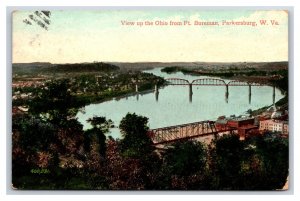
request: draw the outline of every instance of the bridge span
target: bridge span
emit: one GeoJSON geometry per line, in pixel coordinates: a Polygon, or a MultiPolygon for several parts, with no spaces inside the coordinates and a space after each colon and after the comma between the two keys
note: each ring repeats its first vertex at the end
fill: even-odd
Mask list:
{"type": "MultiPolygon", "coordinates": [[[[228,102],[229,92],[229,87],[238,86],[244,86],[248,87],[248,91],[249,103],[251,103],[251,98],[252,92],[251,87],[254,86],[264,86],[264,84],[257,83],[253,82],[245,82],[234,80],[230,81],[227,83],[223,80],[222,79],[210,78],[204,78],[196,79],[190,82],[189,80],[178,78],[167,78],[167,84],[170,85],[175,85],[188,86],[189,88],[189,101],[192,102],[193,88],[193,86],[224,86],[225,88],[225,98],[226,102],[228,102]]],[[[273,103],[275,103],[275,86],[273,86],[273,103]]]]}
{"type": "Polygon", "coordinates": [[[213,121],[202,121],[198,122],[195,122],[191,123],[172,126],[154,129],[149,130],[148,135],[151,139],[153,141],[154,145],[158,145],[165,144],[177,141],[184,140],[201,137],[212,135],[216,138],[220,133],[231,132],[236,131],[236,128],[226,127],[221,128],[223,129],[217,129],[215,126],[215,122],[213,121]]]}
{"type": "Polygon", "coordinates": [[[252,82],[245,82],[233,80],[228,82],[227,84],[223,79],[210,78],[206,78],[196,79],[192,81],[191,82],[185,79],[177,78],[168,78],[166,79],[168,83],[166,84],[171,85],[195,85],[200,86],[198,85],[207,86],[263,86],[263,84],[252,82]]]}

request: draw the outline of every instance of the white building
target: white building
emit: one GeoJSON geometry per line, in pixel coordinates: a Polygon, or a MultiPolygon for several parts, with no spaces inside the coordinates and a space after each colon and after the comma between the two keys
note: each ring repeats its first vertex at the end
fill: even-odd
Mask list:
{"type": "Polygon", "coordinates": [[[288,122],[286,121],[277,120],[273,119],[270,119],[266,120],[260,121],[259,131],[264,131],[281,132],[283,134],[288,134],[288,122]]]}

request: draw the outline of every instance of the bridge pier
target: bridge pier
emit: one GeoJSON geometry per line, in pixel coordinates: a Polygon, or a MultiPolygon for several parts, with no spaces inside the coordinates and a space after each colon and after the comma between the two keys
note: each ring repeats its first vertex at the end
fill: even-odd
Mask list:
{"type": "Polygon", "coordinates": [[[229,87],[226,83],[226,96],[230,95],[229,94],[229,87]]]}
{"type": "Polygon", "coordinates": [[[251,94],[249,94],[249,98],[248,101],[249,99],[249,104],[251,104],[251,94]]]}
{"type": "Polygon", "coordinates": [[[275,86],[273,86],[273,104],[275,104],[275,86]]]}
{"type": "Polygon", "coordinates": [[[136,88],[136,92],[140,92],[138,90],[138,85],[136,83],[135,88],[136,88]]]}
{"type": "Polygon", "coordinates": [[[135,86],[136,98],[137,102],[139,99],[139,91],[137,83],[135,86]]]}
{"type": "Polygon", "coordinates": [[[228,103],[229,93],[229,87],[226,83],[225,88],[226,86],[225,99],[226,103],[228,103]]]}
{"type": "Polygon", "coordinates": [[[228,99],[229,97],[227,93],[225,93],[225,102],[228,103],[228,99]]]}
{"type": "Polygon", "coordinates": [[[157,85],[155,85],[155,90],[154,90],[156,102],[157,100],[158,102],[159,92],[157,85]]]}
{"type": "Polygon", "coordinates": [[[192,102],[192,97],[193,93],[192,89],[192,85],[190,82],[189,87],[189,102],[192,102]]]}
{"type": "Polygon", "coordinates": [[[249,85],[249,104],[251,104],[251,95],[252,97],[251,89],[251,85],[249,85]]]}

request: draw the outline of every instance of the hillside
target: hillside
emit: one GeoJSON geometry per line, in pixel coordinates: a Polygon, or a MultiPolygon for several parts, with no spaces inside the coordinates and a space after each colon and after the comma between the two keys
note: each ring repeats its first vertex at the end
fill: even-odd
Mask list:
{"type": "Polygon", "coordinates": [[[119,66],[121,70],[144,70],[159,67],[183,67],[187,69],[193,69],[214,70],[218,70],[241,69],[251,69],[271,71],[278,70],[287,69],[288,67],[288,62],[284,61],[280,62],[132,62],[134,63],[126,62],[107,62],[113,65],[119,66]]]}
{"type": "Polygon", "coordinates": [[[42,63],[36,62],[38,63],[16,63],[12,65],[12,70],[13,74],[20,74],[18,75],[27,74],[33,74],[31,75],[40,74],[45,74],[64,73],[70,73],[101,72],[107,72],[119,70],[119,67],[112,64],[102,63],[103,62],[91,63],[86,63],[64,64],[60,64],[42,63]]]}

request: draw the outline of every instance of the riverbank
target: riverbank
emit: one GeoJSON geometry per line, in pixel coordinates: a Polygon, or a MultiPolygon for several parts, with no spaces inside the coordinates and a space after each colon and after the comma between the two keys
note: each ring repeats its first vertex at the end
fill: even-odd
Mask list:
{"type": "MultiPolygon", "coordinates": [[[[104,97],[103,96],[91,95],[81,95],[77,96],[78,100],[81,101],[85,102],[86,104],[85,106],[92,104],[104,103],[105,102],[113,100],[113,99],[118,100],[122,99],[123,98],[139,95],[142,95],[155,92],[154,91],[154,89],[152,86],[151,88],[136,92],[133,90],[122,91],[112,94],[108,95],[104,97]]],[[[160,88],[164,86],[165,85],[161,85],[160,88]]]]}

